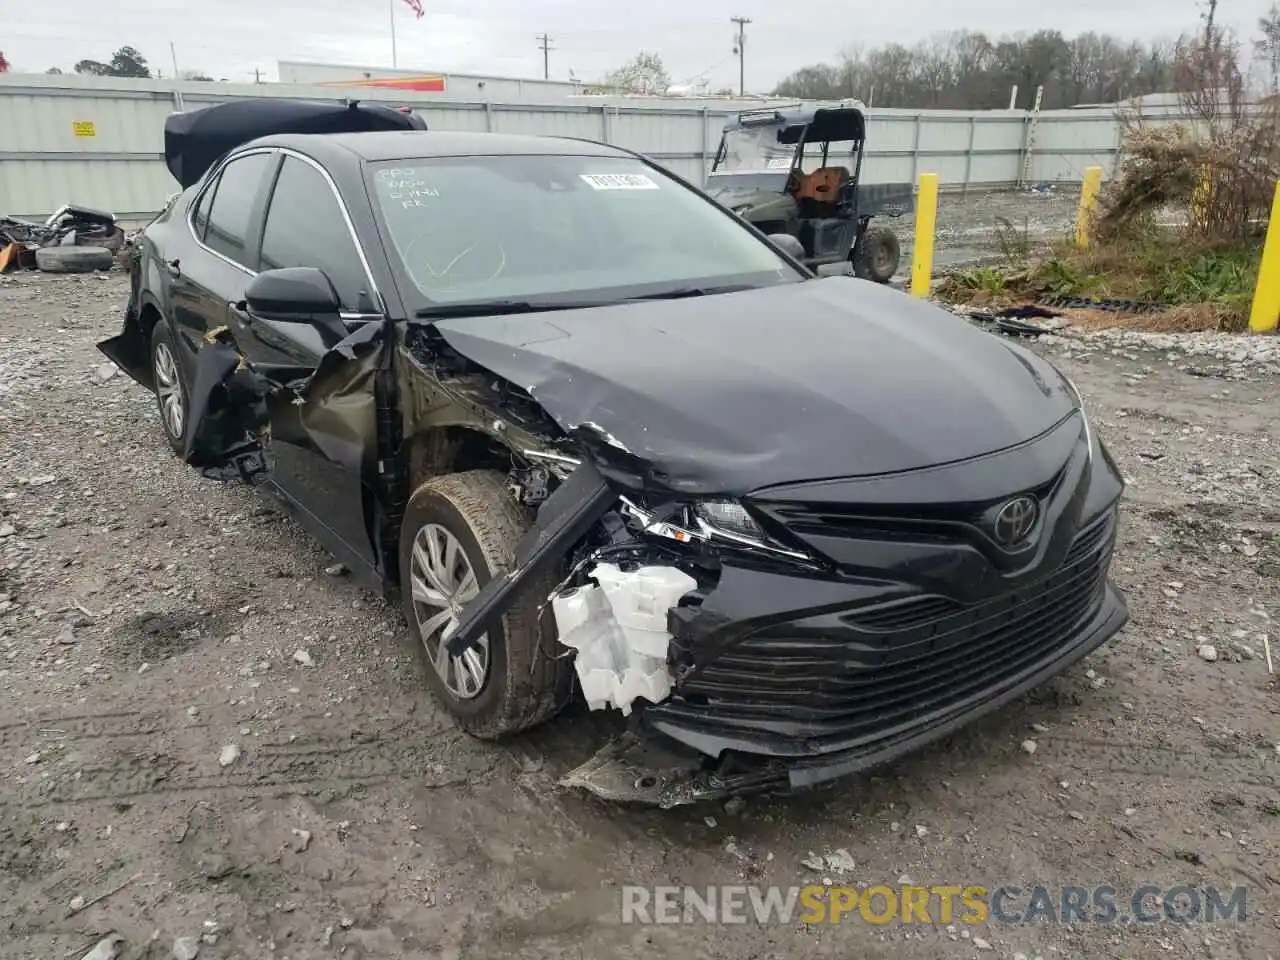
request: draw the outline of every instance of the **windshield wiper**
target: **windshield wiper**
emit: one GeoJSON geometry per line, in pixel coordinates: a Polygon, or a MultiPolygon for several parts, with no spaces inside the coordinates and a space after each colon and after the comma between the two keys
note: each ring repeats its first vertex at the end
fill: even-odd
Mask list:
{"type": "Polygon", "coordinates": [[[440,304],[415,311],[414,316],[420,319],[442,319],[558,311],[614,305],[622,301],[542,301],[494,300],[440,304]]]}
{"type": "Polygon", "coordinates": [[[732,284],[719,286],[678,288],[673,290],[627,298],[627,302],[654,300],[679,299],[729,293],[755,289],[754,285],[746,284],[732,284]]]}
{"type": "Polygon", "coordinates": [[[530,301],[526,300],[499,300],[444,303],[415,310],[414,317],[420,319],[443,319],[559,311],[594,308],[654,300],[678,299],[742,291],[755,288],[749,283],[717,286],[681,288],[628,298],[607,300],[530,301]]]}

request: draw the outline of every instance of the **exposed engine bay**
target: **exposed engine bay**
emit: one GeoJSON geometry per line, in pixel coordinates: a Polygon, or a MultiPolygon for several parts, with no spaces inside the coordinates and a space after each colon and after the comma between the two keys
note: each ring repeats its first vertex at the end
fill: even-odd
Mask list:
{"type": "Polygon", "coordinates": [[[715,590],[727,555],[749,563],[822,569],[822,561],[774,541],[736,500],[681,498],[657,483],[650,467],[603,427],[589,420],[561,430],[531,394],[459,354],[431,327],[410,334],[407,354],[430,375],[425,380],[475,402],[477,410],[506,412],[508,422],[486,424],[511,454],[513,464],[508,474],[510,495],[536,518],[536,525],[517,547],[514,568],[505,578],[496,578],[468,605],[447,645],[455,656],[484,633],[505,608],[503,598],[549,567],[563,577],[542,604],[545,615],[553,617],[563,655],[573,655],[577,680],[589,710],[615,710],[632,721],[630,731],[564,778],[564,784],[584,788],[608,799],[650,802],[664,806],[732,793],[758,780],[761,786],[776,785],[783,767],[774,764],[771,776],[722,779],[714,762],[677,744],[660,745],[641,735],[637,723],[646,710],[667,700],[680,678],[696,669],[699,658],[695,645],[677,639],[672,627],[696,621],[705,596],[715,590]],[[528,442],[518,447],[509,446],[517,430],[528,442]]]}

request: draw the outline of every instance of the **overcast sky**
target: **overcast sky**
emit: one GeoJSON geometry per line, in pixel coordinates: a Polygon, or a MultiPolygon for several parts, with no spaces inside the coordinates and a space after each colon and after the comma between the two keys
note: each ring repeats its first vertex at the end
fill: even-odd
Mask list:
{"type": "MultiPolygon", "coordinates": [[[[653,0],[632,4],[603,4],[595,0],[423,0],[427,15],[419,21],[402,0],[51,0],[0,0],[0,47],[16,70],[41,72],[55,65],[67,71],[81,58],[105,60],[122,44],[134,45],[167,76],[172,72],[169,44],[174,43],[180,70],[196,69],[230,80],[251,80],[255,67],[274,80],[277,60],[301,60],[390,67],[390,11],[394,8],[400,67],[532,77],[542,75],[542,54],[534,37],[544,31],[552,35],[551,76],[593,80],[643,49],[660,53],[676,84],[706,76],[714,86],[737,84],[731,16],[747,16],[747,87],[766,90],[784,75],[809,63],[834,59],[848,44],[912,43],[933,33],[967,28],[997,34],[1056,27],[1068,35],[1092,29],[1130,39],[1172,38],[1197,24],[1198,7],[1194,0],[1080,0],[1074,3],[1036,4],[1021,0],[913,0],[863,4],[842,0],[653,0]]],[[[1219,20],[1253,36],[1257,20],[1272,0],[1219,0],[1219,20]]]]}

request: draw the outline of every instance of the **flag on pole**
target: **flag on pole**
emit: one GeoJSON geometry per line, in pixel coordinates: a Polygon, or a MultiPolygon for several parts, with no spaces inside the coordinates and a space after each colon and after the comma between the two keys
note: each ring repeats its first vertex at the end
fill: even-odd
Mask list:
{"type": "Polygon", "coordinates": [[[414,12],[417,19],[423,18],[425,14],[424,6],[422,0],[403,0],[414,12]]]}

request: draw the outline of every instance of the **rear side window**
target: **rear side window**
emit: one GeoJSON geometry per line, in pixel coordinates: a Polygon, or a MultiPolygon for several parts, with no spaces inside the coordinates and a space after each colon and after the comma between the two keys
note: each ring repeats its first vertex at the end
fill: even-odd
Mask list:
{"type": "Polygon", "coordinates": [[[337,291],[343,308],[349,311],[360,311],[367,298],[361,298],[361,291],[368,291],[369,284],[338,200],[325,177],[313,166],[294,157],[285,156],[270,203],[265,225],[261,251],[261,270],[291,267],[315,267],[325,272],[337,291]]]}
{"type": "Polygon", "coordinates": [[[211,249],[244,266],[250,267],[248,251],[252,212],[265,174],[272,159],[271,154],[261,153],[246,156],[232,161],[222,171],[208,216],[208,228],[203,242],[211,249]]]}
{"type": "Polygon", "coordinates": [[[209,212],[218,185],[216,178],[201,196],[193,214],[192,223],[196,238],[203,242],[207,231],[209,212]]]}

